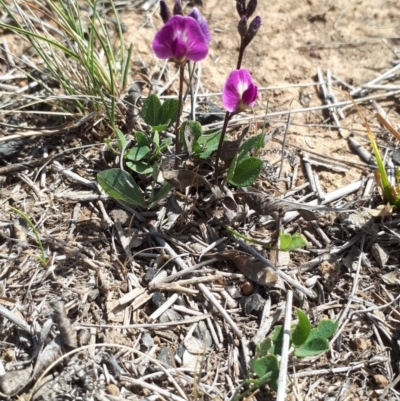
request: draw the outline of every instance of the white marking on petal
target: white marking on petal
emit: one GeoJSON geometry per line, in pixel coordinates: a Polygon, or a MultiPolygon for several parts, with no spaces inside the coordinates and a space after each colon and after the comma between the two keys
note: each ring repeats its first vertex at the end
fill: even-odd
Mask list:
{"type": "Polygon", "coordinates": [[[237,89],[239,94],[240,94],[240,97],[242,97],[242,93],[243,94],[246,89],[247,91],[248,85],[247,83],[242,81],[243,82],[239,82],[237,89]]]}

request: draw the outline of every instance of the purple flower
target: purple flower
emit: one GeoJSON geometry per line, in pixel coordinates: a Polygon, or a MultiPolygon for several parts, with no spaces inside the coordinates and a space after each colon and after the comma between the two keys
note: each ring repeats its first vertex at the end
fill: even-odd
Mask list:
{"type": "Polygon", "coordinates": [[[152,46],[154,52],[157,57],[161,59],[168,59],[179,64],[184,64],[187,60],[194,61],[201,61],[208,55],[208,44],[203,32],[198,22],[193,17],[183,17],[179,15],[175,15],[158,31],[153,41],[152,46]]]}
{"type": "Polygon", "coordinates": [[[188,16],[194,18],[197,22],[208,44],[211,40],[211,35],[207,24],[204,18],[200,12],[195,6],[192,11],[188,16]]]}
{"type": "Polygon", "coordinates": [[[249,107],[253,107],[257,98],[258,90],[257,86],[253,82],[252,78],[248,70],[243,68],[244,69],[235,70],[231,72],[224,86],[222,94],[222,101],[225,108],[228,112],[237,113],[244,111],[249,107]]]}

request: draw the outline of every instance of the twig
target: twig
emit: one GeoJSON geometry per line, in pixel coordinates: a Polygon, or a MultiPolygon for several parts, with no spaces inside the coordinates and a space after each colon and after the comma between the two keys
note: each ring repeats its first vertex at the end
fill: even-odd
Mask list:
{"type": "MultiPolygon", "coordinates": [[[[243,334],[242,333],[236,324],[222,306],[215,298],[213,294],[209,291],[205,285],[199,282],[198,287],[205,297],[206,296],[216,309],[220,312],[222,316],[227,322],[238,337],[242,338],[243,334]]],[[[174,258],[176,263],[182,270],[186,270],[188,267],[185,263],[163,238],[158,235],[155,235],[155,238],[159,245],[164,247],[167,252],[174,258]]],[[[157,234],[156,229],[149,224],[148,228],[151,233],[157,234]]]]}
{"type": "Polygon", "coordinates": [[[302,157],[303,160],[306,173],[309,183],[310,183],[311,191],[315,193],[316,192],[316,188],[314,180],[314,176],[312,170],[311,165],[310,165],[307,153],[303,152],[302,157]]]}
{"type": "MultiPolygon", "coordinates": [[[[398,70],[400,69],[400,64],[399,64],[387,71],[383,74],[379,76],[365,84],[363,86],[373,85],[383,80],[388,78],[392,75],[398,70]]],[[[357,88],[350,92],[350,96],[354,97],[355,96],[359,94],[363,89],[362,85],[361,87],[357,88]]]]}
{"type": "Polygon", "coordinates": [[[292,309],[292,304],[293,294],[291,290],[287,290],[286,299],[285,318],[283,328],[283,336],[281,357],[278,381],[278,388],[277,392],[276,401],[285,401],[287,382],[288,356],[289,352],[290,340],[291,319],[292,309]]]}
{"type": "Polygon", "coordinates": [[[289,376],[290,378],[313,377],[317,377],[321,375],[327,374],[333,374],[346,373],[354,371],[362,368],[366,365],[365,364],[364,362],[357,364],[353,366],[343,367],[337,368],[323,369],[313,370],[302,372],[298,372],[289,376]]]}

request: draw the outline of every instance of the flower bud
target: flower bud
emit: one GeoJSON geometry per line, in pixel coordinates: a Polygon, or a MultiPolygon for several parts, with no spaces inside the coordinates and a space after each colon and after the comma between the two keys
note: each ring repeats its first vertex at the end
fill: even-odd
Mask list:
{"type": "Polygon", "coordinates": [[[164,23],[164,24],[170,19],[171,15],[170,11],[166,4],[164,0],[160,0],[160,15],[164,23]]]}
{"type": "Polygon", "coordinates": [[[246,36],[248,27],[247,26],[247,20],[246,16],[243,15],[240,20],[237,27],[240,37],[243,38],[246,36]]]}
{"type": "Polygon", "coordinates": [[[246,14],[246,9],[245,0],[236,0],[236,8],[239,15],[239,17],[241,17],[246,14]]]}
{"type": "Polygon", "coordinates": [[[257,0],[250,0],[246,8],[246,17],[249,18],[255,11],[257,7],[257,0]]]}
{"type": "Polygon", "coordinates": [[[261,22],[261,18],[258,16],[256,16],[252,21],[250,24],[249,28],[246,35],[244,39],[244,42],[245,46],[248,46],[249,44],[253,39],[256,35],[259,28],[260,28],[261,22]]]}
{"type": "Polygon", "coordinates": [[[173,9],[173,15],[182,15],[183,17],[183,11],[181,3],[181,0],[176,0],[173,9]]]}

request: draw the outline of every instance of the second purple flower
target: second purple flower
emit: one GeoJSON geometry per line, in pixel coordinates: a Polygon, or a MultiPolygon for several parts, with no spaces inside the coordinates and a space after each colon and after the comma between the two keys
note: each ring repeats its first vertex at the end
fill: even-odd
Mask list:
{"type": "Polygon", "coordinates": [[[248,70],[243,68],[244,69],[235,70],[231,72],[224,86],[222,94],[222,100],[224,107],[228,112],[235,113],[243,112],[248,108],[254,106],[258,93],[258,88],[254,83],[248,70]]]}

